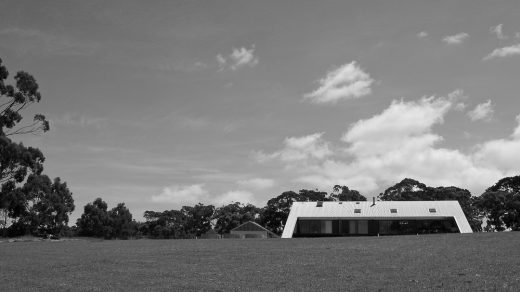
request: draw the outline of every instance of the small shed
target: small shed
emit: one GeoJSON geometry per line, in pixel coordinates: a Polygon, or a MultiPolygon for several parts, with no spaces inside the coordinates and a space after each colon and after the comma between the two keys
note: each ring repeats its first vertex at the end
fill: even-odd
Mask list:
{"type": "Polygon", "coordinates": [[[207,233],[202,234],[200,238],[203,239],[219,239],[222,237],[213,229],[211,229],[206,232],[207,233]]]}
{"type": "Polygon", "coordinates": [[[230,234],[235,235],[240,237],[238,238],[278,238],[279,236],[260,225],[254,222],[250,221],[248,221],[230,231],[230,234]]]}

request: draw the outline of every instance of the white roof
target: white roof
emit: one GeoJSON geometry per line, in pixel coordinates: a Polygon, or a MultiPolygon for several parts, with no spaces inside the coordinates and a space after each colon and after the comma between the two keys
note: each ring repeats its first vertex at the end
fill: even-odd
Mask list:
{"type": "Polygon", "coordinates": [[[471,228],[458,202],[459,201],[376,201],[375,204],[371,201],[351,202],[332,202],[326,201],[322,203],[322,207],[317,207],[317,202],[293,202],[290,213],[286,222],[282,238],[291,238],[298,218],[305,219],[411,219],[427,219],[451,217],[454,218],[461,233],[472,233],[471,228]],[[391,209],[397,209],[397,213],[391,213],[391,209]],[[355,213],[355,209],[359,209],[360,213],[355,213]],[[430,209],[435,209],[435,212],[430,212],[430,209]]]}

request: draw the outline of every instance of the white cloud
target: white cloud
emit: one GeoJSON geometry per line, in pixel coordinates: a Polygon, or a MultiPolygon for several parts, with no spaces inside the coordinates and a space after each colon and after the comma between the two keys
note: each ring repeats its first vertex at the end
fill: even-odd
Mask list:
{"type": "Polygon", "coordinates": [[[232,52],[227,58],[219,54],[216,56],[217,62],[221,69],[228,68],[234,71],[238,70],[238,69],[246,66],[253,67],[257,65],[259,61],[257,57],[254,54],[255,49],[255,45],[253,45],[250,50],[244,47],[238,48],[233,48],[232,52]]]}
{"type": "Polygon", "coordinates": [[[464,42],[465,40],[469,38],[469,34],[463,32],[455,35],[447,36],[442,41],[448,44],[460,44],[464,42]]]}
{"type": "MultiPolygon", "coordinates": [[[[379,114],[352,124],[340,139],[345,143],[342,150],[337,150],[320,160],[284,161],[286,167],[294,176],[294,181],[307,184],[312,187],[328,188],[336,184],[343,184],[360,191],[369,197],[407,177],[415,178],[431,186],[449,186],[453,185],[466,188],[478,195],[487,187],[502,177],[517,171],[520,160],[518,153],[520,146],[520,125],[515,130],[510,139],[488,141],[477,148],[464,153],[456,149],[450,149],[442,146],[443,137],[434,132],[434,126],[443,123],[447,113],[457,108],[457,99],[446,97],[431,97],[413,101],[393,101],[390,106],[379,114]]],[[[338,146],[333,149],[342,149],[338,146]]]]}
{"type": "Polygon", "coordinates": [[[274,180],[270,179],[262,178],[251,178],[253,179],[241,180],[236,183],[243,188],[251,188],[259,190],[267,189],[273,187],[275,184],[274,180]]]}
{"type": "Polygon", "coordinates": [[[516,44],[516,45],[509,46],[496,49],[485,57],[484,56],[483,60],[489,60],[495,58],[503,58],[516,55],[520,55],[520,44],[516,44]]]}
{"type": "Polygon", "coordinates": [[[204,184],[194,184],[192,185],[173,185],[169,187],[165,187],[160,194],[151,197],[152,202],[168,204],[170,205],[164,208],[180,208],[183,206],[192,206],[196,204],[201,203],[206,205],[211,204],[218,206],[235,202],[258,204],[260,202],[255,199],[255,195],[249,191],[237,190],[229,191],[216,196],[212,196],[204,184]]]}
{"type": "Polygon", "coordinates": [[[518,175],[520,160],[519,150],[520,148],[520,114],[516,117],[517,123],[518,123],[512,135],[507,139],[499,139],[486,142],[478,146],[474,157],[478,163],[487,167],[501,170],[505,172],[505,175],[518,175]]]}
{"type": "Polygon", "coordinates": [[[428,36],[428,33],[426,31],[422,31],[416,35],[418,36],[416,37],[420,38],[424,38],[428,36]]]}
{"type": "Polygon", "coordinates": [[[471,120],[473,121],[482,120],[486,121],[490,121],[494,112],[493,107],[491,100],[488,100],[488,101],[477,105],[473,110],[467,113],[471,120]]]}
{"type": "Polygon", "coordinates": [[[335,103],[342,99],[351,99],[365,96],[371,93],[371,86],[374,80],[353,61],[327,73],[326,77],[319,80],[320,87],[314,91],[305,95],[303,99],[308,99],[315,103],[335,103]]]}
{"type": "Polygon", "coordinates": [[[325,133],[317,133],[301,137],[290,137],[286,138],[284,143],[285,145],[284,149],[270,154],[266,154],[262,152],[256,153],[256,157],[259,162],[263,162],[274,159],[278,159],[286,162],[293,161],[304,161],[310,159],[323,159],[332,154],[328,143],[323,140],[322,135],[325,133]]]}
{"type": "Polygon", "coordinates": [[[420,148],[431,145],[442,139],[441,137],[431,134],[430,129],[433,124],[442,123],[444,114],[452,107],[452,103],[447,99],[429,97],[431,98],[423,98],[416,102],[393,101],[389,108],[379,115],[366,120],[361,120],[357,122],[343,135],[342,140],[350,144],[348,152],[356,156],[375,155],[384,154],[392,150],[401,150],[407,147],[411,147],[420,148]]]}
{"type": "Polygon", "coordinates": [[[174,204],[179,207],[186,205],[193,205],[202,202],[202,203],[208,199],[209,193],[206,189],[204,184],[195,184],[191,185],[184,186],[178,185],[173,185],[169,187],[164,188],[162,192],[158,195],[152,196],[152,202],[169,203],[174,204]]]}
{"type": "Polygon", "coordinates": [[[245,204],[249,203],[252,204],[256,206],[260,206],[259,202],[255,199],[255,195],[252,193],[247,191],[239,190],[234,190],[236,191],[231,191],[224,193],[212,200],[213,204],[218,207],[219,206],[226,205],[235,202],[239,202],[245,204]]]}
{"type": "Polygon", "coordinates": [[[508,38],[503,32],[503,24],[499,24],[499,25],[491,27],[490,30],[490,32],[496,35],[496,36],[499,40],[503,40],[508,38]]]}

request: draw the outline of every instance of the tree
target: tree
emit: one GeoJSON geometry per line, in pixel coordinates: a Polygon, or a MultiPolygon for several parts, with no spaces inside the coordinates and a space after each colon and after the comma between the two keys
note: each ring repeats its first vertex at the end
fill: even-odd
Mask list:
{"type": "Polygon", "coordinates": [[[482,231],[481,227],[482,223],[481,217],[474,203],[475,199],[468,190],[452,186],[448,187],[430,187],[420,182],[409,178],[405,178],[400,182],[386,190],[377,197],[383,201],[426,201],[449,200],[457,200],[459,203],[473,231],[482,231]]]}
{"type": "Polygon", "coordinates": [[[104,237],[109,237],[111,232],[108,227],[109,225],[109,219],[107,209],[107,204],[101,198],[97,198],[93,203],[88,203],[84,208],[84,212],[78,220],[76,224],[78,229],[78,234],[83,236],[104,237]]]}
{"type": "Polygon", "coordinates": [[[257,221],[260,215],[260,209],[251,204],[244,205],[239,202],[235,202],[218,208],[215,210],[214,217],[216,221],[215,226],[215,230],[220,234],[229,233],[231,230],[248,221],[257,221]]]}
{"type": "Polygon", "coordinates": [[[110,231],[109,234],[109,238],[114,238],[127,239],[132,236],[135,235],[137,228],[136,222],[132,220],[132,215],[129,210],[124,203],[120,203],[108,212],[108,226],[110,231]]]}
{"type": "Polygon", "coordinates": [[[144,211],[144,217],[146,221],[141,227],[140,231],[144,234],[152,238],[160,238],[164,239],[175,238],[187,238],[191,237],[186,233],[185,228],[188,219],[184,213],[178,210],[167,210],[162,212],[148,211],[144,211]]]}
{"type": "Polygon", "coordinates": [[[500,180],[495,184],[487,189],[480,197],[476,199],[476,205],[480,210],[481,213],[487,220],[486,230],[490,231],[502,231],[508,228],[515,231],[520,231],[520,176],[515,176],[513,177],[507,177],[500,180]]]}
{"type": "Polygon", "coordinates": [[[333,193],[330,194],[330,197],[335,201],[365,201],[368,199],[362,195],[356,190],[351,190],[346,186],[335,185],[333,188],[333,193]]]}
{"type": "Polygon", "coordinates": [[[184,215],[186,219],[185,228],[186,233],[199,237],[206,232],[211,229],[211,221],[215,212],[215,206],[211,205],[206,206],[200,203],[193,207],[189,206],[183,206],[181,211],[184,215]]]}
{"type": "Polygon", "coordinates": [[[30,226],[31,233],[36,234],[49,234],[56,235],[60,234],[68,223],[69,216],[75,208],[72,194],[69,190],[65,182],[62,183],[59,177],[51,181],[49,177],[45,175],[37,175],[31,174],[28,178],[22,189],[25,196],[25,200],[28,202],[26,214],[22,220],[26,219],[30,226]]]}
{"type": "Polygon", "coordinates": [[[26,211],[28,202],[24,200],[24,194],[20,188],[20,184],[24,182],[29,174],[40,175],[43,169],[44,156],[38,149],[24,146],[23,144],[12,141],[10,137],[25,134],[38,134],[49,130],[49,124],[44,115],[36,114],[31,122],[22,125],[22,112],[41,100],[41,95],[38,90],[39,86],[33,76],[26,72],[20,71],[14,76],[15,86],[6,83],[9,73],[0,58],[0,183],[1,187],[0,194],[0,210],[3,218],[2,223],[4,230],[7,224],[7,217],[12,218],[17,225],[16,228],[26,225],[19,217],[26,211]]]}

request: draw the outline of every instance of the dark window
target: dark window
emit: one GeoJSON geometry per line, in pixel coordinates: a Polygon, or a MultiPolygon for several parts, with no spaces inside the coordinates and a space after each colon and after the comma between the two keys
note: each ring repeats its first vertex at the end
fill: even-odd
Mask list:
{"type": "Polygon", "coordinates": [[[429,212],[432,213],[436,213],[436,209],[434,208],[429,208],[429,212]]]}
{"type": "Polygon", "coordinates": [[[323,206],[323,202],[322,201],[318,201],[316,205],[316,207],[322,207],[323,206]]]}
{"type": "Polygon", "coordinates": [[[356,209],[355,208],[354,213],[361,213],[361,209],[356,209]]]}
{"type": "Polygon", "coordinates": [[[397,213],[397,209],[390,209],[390,212],[393,213],[397,213]]]}

